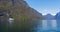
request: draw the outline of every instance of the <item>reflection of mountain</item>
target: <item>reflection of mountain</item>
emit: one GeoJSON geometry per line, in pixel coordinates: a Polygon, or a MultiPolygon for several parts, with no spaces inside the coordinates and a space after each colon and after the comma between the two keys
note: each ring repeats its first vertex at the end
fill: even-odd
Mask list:
{"type": "Polygon", "coordinates": [[[53,20],[54,18],[54,16],[50,14],[46,14],[48,15],[44,15],[45,20],[53,20]]]}
{"type": "Polygon", "coordinates": [[[60,17],[60,12],[56,14],[55,19],[58,19],[59,21],[60,17]]]}

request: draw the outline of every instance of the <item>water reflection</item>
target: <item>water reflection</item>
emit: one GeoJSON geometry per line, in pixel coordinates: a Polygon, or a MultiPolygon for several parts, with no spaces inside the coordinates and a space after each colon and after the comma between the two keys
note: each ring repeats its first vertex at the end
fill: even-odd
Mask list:
{"type": "MultiPolygon", "coordinates": [[[[9,24],[6,26],[7,28],[6,28],[8,32],[60,32],[60,25],[59,24],[60,24],[60,20],[39,20],[39,21],[33,21],[33,22],[31,21],[31,23],[29,22],[27,26],[25,25],[25,27],[23,27],[23,25],[21,24],[22,27],[24,28],[20,28],[20,26],[19,27],[17,26],[16,27],[14,26],[14,21],[13,22],[9,22],[9,24]],[[30,27],[30,24],[31,24],[32,27],[30,27]],[[28,28],[29,26],[30,28],[28,28]],[[29,23],[30,23],[30,24],[29,23]],[[32,25],[33,25],[33,26],[32,25]],[[25,28],[26,27],[26,28],[25,28]]],[[[18,24],[18,23],[17,23],[18,24]]],[[[20,25],[20,24],[19,25],[20,25]]]]}
{"type": "Polygon", "coordinates": [[[60,20],[43,20],[38,22],[40,23],[41,22],[41,25],[37,27],[34,28],[35,31],[40,32],[60,32],[60,24],[59,26],[60,20]]]}
{"type": "Polygon", "coordinates": [[[47,29],[56,29],[57,27],[56,28],[57,24],[56,20],[42,20],[42,28],[46,30],[47,29]]]}

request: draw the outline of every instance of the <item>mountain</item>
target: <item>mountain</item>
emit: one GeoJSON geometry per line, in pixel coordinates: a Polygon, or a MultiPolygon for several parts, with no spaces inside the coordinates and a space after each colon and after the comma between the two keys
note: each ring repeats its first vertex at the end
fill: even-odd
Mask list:
{"type": "Polygon", "coordinates": [[[59,12],[55,15],[55,19],[60,20],[60,12],[59,12]]]}
{"type": "Polygon", "coordinates": [[[59,23],[60,25],[60,12],[58,12],[55,16],[55,18],[57,22],[57,27],[60,27],[59,23]]]}
{"type": "Polygon", "coordinates": [[[0,0],[0,9],[5,10],[6,10],[10,11],[10,14],[8,15],[10,15],[16,20],[20,21],[22,15],[23,17],[23,15],[29,18],[30,20],[30,18],[35,19],[42,19],[42,14],[38,12],[34,9],[32,8],[27,4],[25,0],[0,0]]]}
{"type": "MultiPolygon", "coordinates": [[[[0,0],[0,10],[2,10],[2,11],[6,11],[3,13],[7,15],[3,19],[5,18],[6,19],[7,18],[8,19],[9,17],[13,17],[14,18],[14,24],[12,25],[14,28],[19,29],[20,32],[20,29],[21,29],[21,31],[24,31],[25,32],[27,29],[31,29],[32,26],[35,26],[36,23],[35,23],[35,20],[42,20],[43,18],[42,14],[36,11],[36,10],[30,7],[26,2],[25,0],[0,0]],[[5,12],[6,12],[6,13],[5,12]],[[23,29],[22,29],[23,28],[23,29]],[[25,31],[24,30],[25,30],[25,31]]],[[[5,20],[4,22],[8,23],[5,20]]],[[[29,32],[31,31],[28,30],[29,32]]],[[[37,23],[38,21],[36,21],[37,23]]],[[[9,26],[9,24],[7,26],[9,26]]]]}
{"type": "Polygon", "coordinates": [[[45,15],[44,14],[44,19],[47,20],[52,20],[56,18],[52,15],[50,14],[49,14],[45,15]]]}

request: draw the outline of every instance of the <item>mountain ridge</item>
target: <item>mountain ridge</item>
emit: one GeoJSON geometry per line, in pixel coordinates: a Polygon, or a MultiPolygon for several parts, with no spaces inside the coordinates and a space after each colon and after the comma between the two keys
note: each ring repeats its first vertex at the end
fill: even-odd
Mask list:
{"type": "Polygon", "coordinates": [[[1,0],[0,3],[0,9],[7,10],[11,11],[10,12],[10,15],[16,20],[17,20],[21,21],[19,19],[21,18],[21,14],[22,15],[28,16],[28,18],[36,19],[40,19],[38,18],[42,19],[42,14],[38,12],[34,9],[29,6],[26,2],[27,1],[21,0],[1,0]],[[38,17],[37,15],[38,13],[38,17]],[[41,18],[40,16],[41,14],[41,18]]]}
{"type": "Polygon", "coordinates": [[[50,14],[46,14],[48,15],[44,15],[45,20],[54,20],[55,18],[56,17],[50,14]]]}

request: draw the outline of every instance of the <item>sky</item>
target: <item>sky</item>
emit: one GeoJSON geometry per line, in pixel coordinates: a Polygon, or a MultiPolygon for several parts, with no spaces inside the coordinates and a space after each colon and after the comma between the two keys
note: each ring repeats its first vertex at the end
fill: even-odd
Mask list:
{"type": "Polygon", "coordinates": [[[60,0],[25,0],[28,4],[28,5],[38,11],[38,12],[43,14],[44,15],[48,14],[49,13],[53,15],[56,15],[56,13],[60,12],[60,0]]]}

